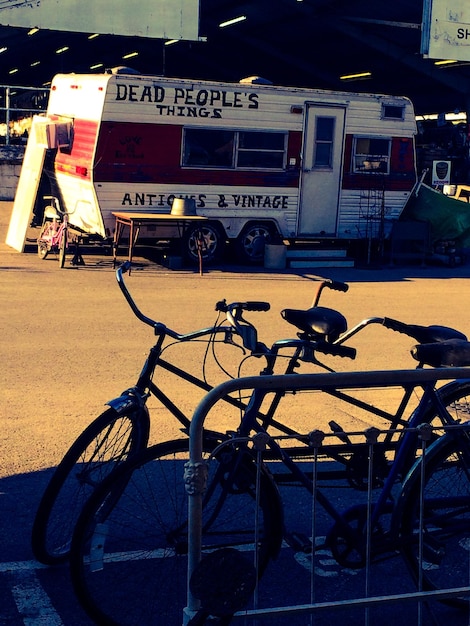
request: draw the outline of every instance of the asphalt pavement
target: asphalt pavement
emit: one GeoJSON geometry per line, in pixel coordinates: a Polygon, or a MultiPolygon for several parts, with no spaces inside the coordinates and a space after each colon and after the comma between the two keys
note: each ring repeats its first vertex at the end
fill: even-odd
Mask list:
{"type": "MultiPolygon", "coordinates": [[[[106,402],[134,383],[152,340],[152,331],[137,321],[118,290],[111,257],[101,249],[86,250],[83,266],[71,266],[68,260],[62,270],[54,254],[41,261],[34,250],[35,229],[28,230],[28,252],[18,253],[4,244],[12,203],[0,202],[0,266],[2,374],[0,413],[0,624],[85,626],[91,623],[72,593],[67,567],[45,568],[34,561],[30,546],[31,525],[39,499],[52,471],[74,439],[103,408],[106,402]]],[[[296,334],[278,314],[284,307],[309,308],[320,278],[338,279],[351,285],[348,293],[324,292],[322,304],[342,311],[350,327],[367,317],[386,316],[417,324],[440,324],[457,328],[470,336],[470,264],[453,268],[443,265],[364,266],[356,269],[324,268],[308,271],[286,269],[277,271],[231,265],[205,268],[202,277],[196,267],[170,270],[137,250],[135,269],[126,282],[144,312],[183,333],[214,323],[216,301],[265,300],[271,303],[271,311],[250,318],[258,327],[261,339],[267,343],[296,334]]],[[[340,370],[413,368],[409,339],[376,326],[363,331],[353,341],[359,355],[354,363],[341,360],[340,370]]],[[[284,577],[272,585],[295,598],[305,567],[305,557],[285,549],[282,558],[284,577]],[[295,570],[287,570],[295,562],[295,570]]],[[[357,574],[342,571],[326,554],[319,554],[320,587],[332,589],[355,584],[357,574]]],[[[151,441],[156,442],[180,435],[178,424],[161,415],[155,405],[152,420],[151,441]]],[[[405,575],[401,566],[381,565],[376,580],[403,582],[405,575]]],[[[369,624],[395,624],[397,613],[389,608],[369,615],[369,624]]],[[[190,416],[201,395],[185,392],[180,403],[190,416]]],[[[201,365],[201,354],[182,353],[180,362],[195,368],[201,365]]],[[[344,614],[319,616],[315,624],[337,624],[345,619],[344,614]]],[[[363,612],[348,614],[348,624],[366,624],[363,612]]],[[[356,426],[355,415],[344,415],[346,429],[356,426]]],[[[438,623],[458,619],[441,612],[438,623]]],[[[305,615],[297,622],[287,619],[285,624],[309,624],[305,615]]],[[[416,624],[414,616],[399,623],[416,624]]],[[[303,414],[297,419],[311,421],[311,416],[303,414]]],[[[300,426],[312,429],[312,422],[300,426]]],[[[236,374],[236,365],[227,363],[236,374]]]]}

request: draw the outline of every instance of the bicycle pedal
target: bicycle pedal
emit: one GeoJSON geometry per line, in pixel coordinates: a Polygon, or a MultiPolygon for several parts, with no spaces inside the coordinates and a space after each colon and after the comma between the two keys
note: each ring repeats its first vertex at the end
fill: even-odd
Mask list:
{"type": "Polygon", "coordinates": [[[294,532],[286,534],[285,539],[288,545],[298,552],[311,553],[312,549],[312,543],[310,539],[302,533],[294,532]]]}

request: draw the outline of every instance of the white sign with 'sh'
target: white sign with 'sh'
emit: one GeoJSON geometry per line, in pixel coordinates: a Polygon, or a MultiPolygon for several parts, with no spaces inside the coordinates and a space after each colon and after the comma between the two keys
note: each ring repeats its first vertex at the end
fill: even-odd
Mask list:
{"type": "Polygon", "coordinates": [[[470,61],[470,3],[466,0],[424,0],[423,7],[423,17],[421,51],[424,56],[436,59],[470,61]]]}

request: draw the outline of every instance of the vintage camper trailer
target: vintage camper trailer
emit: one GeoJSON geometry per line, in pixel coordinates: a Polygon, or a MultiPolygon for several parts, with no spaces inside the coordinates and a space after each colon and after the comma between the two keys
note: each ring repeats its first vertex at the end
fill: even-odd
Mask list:
{"type": "MultiPolygon", "coordinates": [[[[140,75],[124,68],[100,75],[57,75],[52,83],[46,118],[40,131],[28,140],[45,142],[49,151],[49,171],[54,193],[72,214],[71,221],[82,230],[105,238],[113,236],[115,211],[170,213],[174,198],[194,198],[197,214],[206,217],[203,228],[209,258],[218,256],[228,240],[235,242],[241,258],[255,261],[261,250],[254,242],[263,236],[266,240],[355,239],[368,236],[367,229],[378,220],[386,230],[389,221],[398,217],[416,181],[414,139],[416,128],[413,106],[406,97],[326,91],[274,86],[259,78],[246,79],[237,84],[218,83],[140,75]]],[[[186,254],[195,255],[191,229],[185,233],[186,254]]],[[[152,237],[178,237],[178,231],[159,228],[152,237]]]]}

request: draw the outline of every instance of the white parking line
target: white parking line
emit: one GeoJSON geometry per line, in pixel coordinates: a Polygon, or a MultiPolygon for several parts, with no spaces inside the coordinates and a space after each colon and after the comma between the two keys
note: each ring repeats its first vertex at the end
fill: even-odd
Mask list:
{"type": "Polygon", "coordinates": [[[28,561],[0,562],[0,573],[12,572],[21,571],[25,571],[41,569],[46,569],[49,567],[33,560],[28,561]]]}
{"type": "Polygon", "coordinates": [[[11,591],[18,610],[25,626],[62,626],[63,623],[53,606],[51,600],[42,587],[33,568],[18,570],[12,573],[14,579],[11,591]]]}

